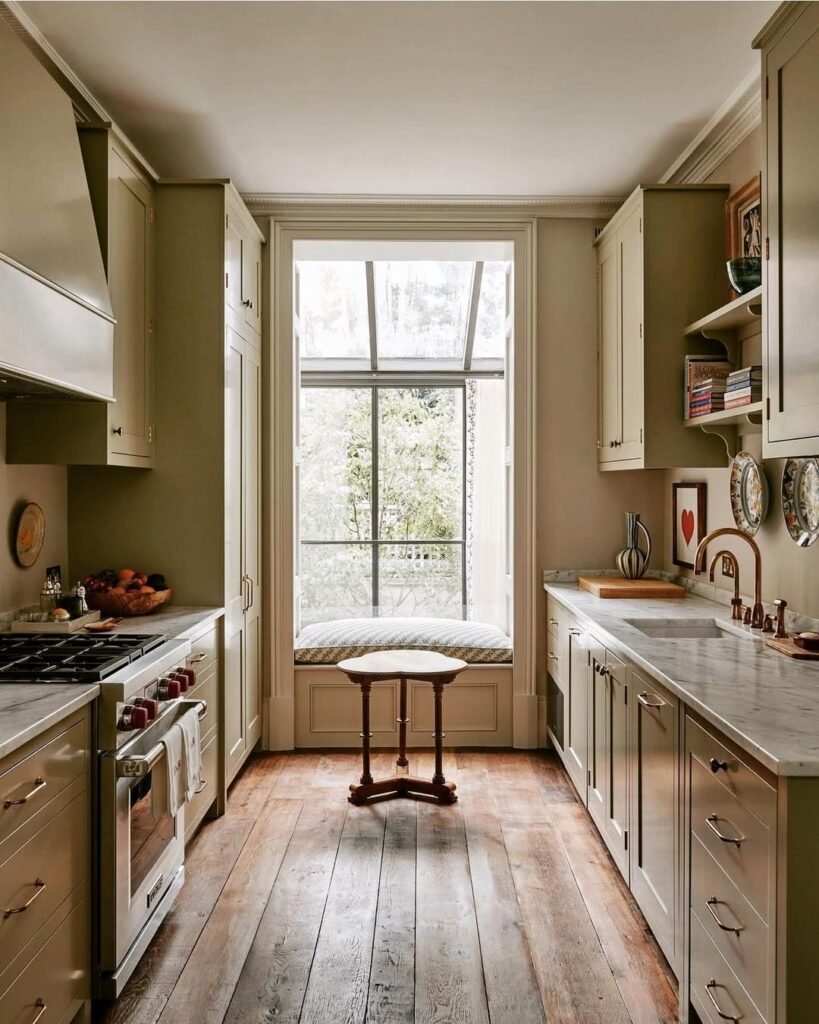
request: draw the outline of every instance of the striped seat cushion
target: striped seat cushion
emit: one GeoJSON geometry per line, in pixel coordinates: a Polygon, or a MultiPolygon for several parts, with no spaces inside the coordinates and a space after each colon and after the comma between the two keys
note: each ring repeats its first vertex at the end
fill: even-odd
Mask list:
{"type": "Polygon", "coordinates": [[[363,655],[375,651],[395,649],[411,649],[435,651],[471,663],[510,663],[512,659],[512,641],[504,632],[495,626],[459,620],[428,618],[352,618],[312,624],[303,628],[295,644],[295,664],[335,664],[344,659],[363,655]]]}

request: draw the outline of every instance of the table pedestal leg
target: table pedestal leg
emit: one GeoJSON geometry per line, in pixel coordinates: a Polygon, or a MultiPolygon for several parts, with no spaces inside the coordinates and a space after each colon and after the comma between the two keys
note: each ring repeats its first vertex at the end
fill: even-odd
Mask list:
{"type": "Polygon", "coordinates": [[[396,762],[396,766],[400,768],[408,767],[409,763],[406,754],[406,736],[408,719],[407,714],[407,678],[403,676],[399,680],[399,716],[397,720],[399,727],[399,753],[396,762]]]}
{"type": "Polygon", "coordinates": [[[359,781],[363,785],[373,784],[373,779],[370,769],[370,741],[371,737],[370,726],[370,697],[372,684],[368,682],[361,682],[362,712],[362,733],[361,731],[363,770],[359,781]]]}
{"type": "Polygon", "coordinates": [[[435,770],[432,780],[433,784],[442,785],[446,782],[443,772],[442,761],[442,745],[444,736],[442,722],[442,700],[444,684],[436,681],[432,683],[433,688],[434,708],[434,723],[435,731],[433,735],[435,750],[435,770]]]}

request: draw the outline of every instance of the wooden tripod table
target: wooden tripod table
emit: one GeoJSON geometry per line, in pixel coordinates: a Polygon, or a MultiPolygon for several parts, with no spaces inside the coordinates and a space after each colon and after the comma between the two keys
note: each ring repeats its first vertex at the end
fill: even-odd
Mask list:
{"type": "Polygon", "coordinates": [[[362,805],[370,799],[425,795],[447,804],[456,802],[455,783],[446,783],[442,763],[443,728],[442,723],[442,700],[444,687],[468,666],[464,661],[430,651],[390,650],[341,661],[338,666],[361,691],[362,705],[362,747],[363,769],[359,784],[350,786],[349,802],[362,805]],[[399,680],[399,750],[396,764],[398,768],[409,767],[406,753],[407,709],[407,679],[431,683],[433,691],[434,715],[435,770],[431,781],[403,774],[374,782],[370,769],[370,698],[373,682],[399,680]]]}

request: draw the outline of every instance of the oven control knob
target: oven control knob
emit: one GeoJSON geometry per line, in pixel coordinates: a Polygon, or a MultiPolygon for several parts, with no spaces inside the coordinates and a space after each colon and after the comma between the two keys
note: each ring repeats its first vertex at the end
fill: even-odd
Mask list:
{"type": "Polygon", "coordinates": [[[125,704],[123,708],[121,716],[117,724],[118,731],[131,731],[143,728],[148,724],[148,716],[147,711],[143,708],[125,704]]]}
{"type": "Polygon", "coordinates": [[[172,700],[178,698],[181,691],[179,682],[174,679],[163,677],[158,682],[156,694],[159,700],[164,701],[172,700]]]}
{"type": "Polygon", "coordinates": [[[148,721],[152,721],[157,717],[159,709],[159,704],[157,700],[148,698],[138,698],[134,701],[135,707],[142,708],[147,712],[148,721]]]}
{"type": "Polygon", "coordinates": [[[196,672],[192,668],[184,667],[180,667],[176,672],[183,675],[187,678],[188,689],[193,689],[196,685],[196,672]]]}
{"type": "Polygon", "coordinates": [[[178,682],[181,692],[186,692],[189,685],[189,680],[186,674],[178,669],[173,673],[171,678],[178,682]]]}

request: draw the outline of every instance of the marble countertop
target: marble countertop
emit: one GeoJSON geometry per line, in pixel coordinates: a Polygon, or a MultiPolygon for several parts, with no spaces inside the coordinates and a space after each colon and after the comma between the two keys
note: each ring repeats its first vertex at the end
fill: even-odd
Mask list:
{"type": "MultiPolygon", "coordinates": [[[[10,754],[29,740],[43,732],[98,696],[100,689],[99,683],[81,684],[41,683],[0,683],[0,758],[10,754]]],[[[149,616],[124,619],[115,632],[132,633],[162,634],[170,638],[195,638],[210,624],[222,616],[225,609],[213,607],[178,606],[172,605],[149,616]]]]}
{"type": "Polygon", "coordinates": [[[122,633],[162,634],[172,638],[194,638],[210,624],[224,615],[224,608],[218,607],[168,605],[149,615],[122,619],[114,631],[122,633]]]}
{"type": "Polygon", "coordinates": [[[680,600],[599,599],[570,582],[547,582],[544,590],[570,609],[611,651],[625,656],[676,694],[679,698],[776,774],[788,776],[819,776],[819,663],[791,659],[770,649],[751,628],[730,622],[730,612],[724,605],[690,594],[680,600]],[[743,636],[726,635],[721,639],[676,639],[649,637],[625,619],[652,618],[664,620],[715,619],[741,631],[743,636]]]}
{"type": "Polygon", "coordinates": [[[75,684],[10,683],[0,685],[0,759],[12,753],[28,741],[64,719],[79,708],[93,701],[99,694],[99,683],[75,684]]]}

